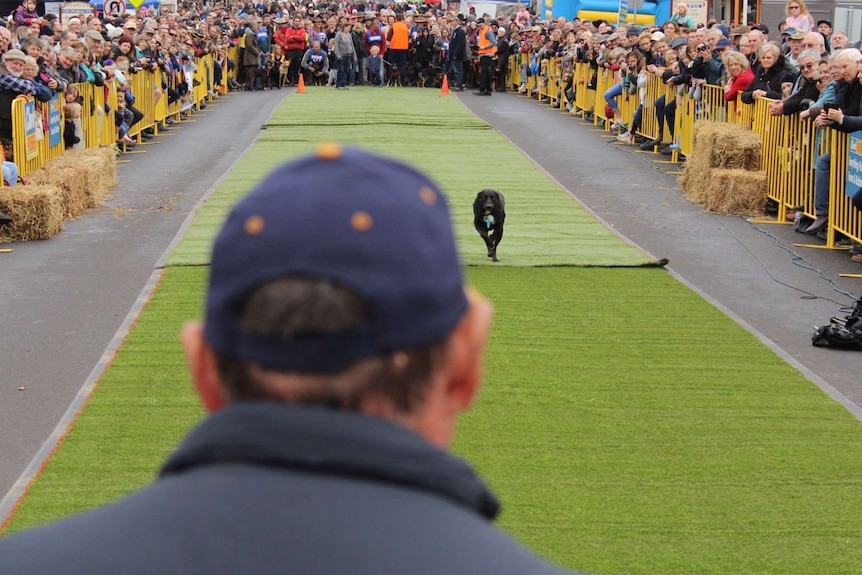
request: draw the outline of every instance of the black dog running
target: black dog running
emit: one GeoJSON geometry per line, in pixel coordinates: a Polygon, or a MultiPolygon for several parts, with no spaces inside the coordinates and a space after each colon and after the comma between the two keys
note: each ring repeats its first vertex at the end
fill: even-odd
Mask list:
{"type": "Polygon", "coordinates": [[[474,221],[474,226],[486,244],[488,257],[492,258],[493,263],[499,261],[496,254],[496,249],[502,239],[505,219],[505,201],[501,193],[491,189],[483,189],[477,196],[473,203],[474,221]]]}

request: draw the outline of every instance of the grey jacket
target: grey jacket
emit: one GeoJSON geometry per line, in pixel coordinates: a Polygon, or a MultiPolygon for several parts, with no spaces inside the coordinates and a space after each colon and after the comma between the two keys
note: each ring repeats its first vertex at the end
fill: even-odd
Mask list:
{"type": "Polygon", "coordinates": [[[352,59],[357,57],[351,34],[340,31],[336,33],[333,44],[333,54],[337,60],[346,57],[352,59]]]}

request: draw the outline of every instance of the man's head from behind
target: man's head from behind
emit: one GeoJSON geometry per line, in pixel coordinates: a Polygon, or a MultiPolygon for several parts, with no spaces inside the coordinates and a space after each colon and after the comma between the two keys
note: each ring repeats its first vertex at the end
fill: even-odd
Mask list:
{"type": "Polygon", "coordinates": [[[442,447],[451,441],[456,415],[469,406],[479,384],[484,346],[491,312],[488,302],[466,293],[445,197],[426,176],[396,161],[329,143],[312,155],[279,167],[232,210],[214,245],[204,326],[189,325],[183,335],[194,381],[209,410],[234,401],[273,400],[354,410],[403,422],[442,447]]]}

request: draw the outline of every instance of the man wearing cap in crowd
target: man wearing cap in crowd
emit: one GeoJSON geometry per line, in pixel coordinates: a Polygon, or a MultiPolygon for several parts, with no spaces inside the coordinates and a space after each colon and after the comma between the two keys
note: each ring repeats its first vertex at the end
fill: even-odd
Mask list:
{"type": "Polygon", "coordinates": [[[366,152],[325,144],[316,153],[277,168],[232,209],[213,246],[204,322],[186,325],[182,339],[194,386],[210,414],[189,434],[166,463],[154,484],[115,504],[0,540],[0,572],[34,575],[65,573],[170,573],[176,575],[255,573],[361,573],[562,575],[563,571],[541,560],[491,524],[500,504],[466,463],[448,453],[460,414],[469,408],[479,388],[492,311],[489,301],[465,287],[445,196],[430,179],[406,165],[366,152]]]}
{"type": "Polygon", "coordinates": [[[817,26],[816,30],[823,35],[824,41],[824,45],[827,52],[830,50],[830,46],[831,38],[833,32],[831,20],[823,19],[816,22],[816,26],[817,26]]]}
{"type": "Polygon", "coordinates": [[[731,29],[730,38],[735,48],[739,49],[740,40],[743,35],[747,35],[751,29],[747,26],[741,25],[742,26],[737,26],[731,29]]]}
{"type": "Polygon", "coordinates": [[[793,30],[788,37],[787,42],[787,48],[785,55],[788,61],[796,67],[798,66],[798,58],[803,48],[802,44],[806,36],[806,32],[799,30],[793,30]]]}
{"type": "Polygon", "coordinates": [[[474,94],[482,96],[488,96],[492,95],[492,71],[496,57],[496,52],[497,40],[496,35],[489,23],[480,18],[478,21],[479,27],[479,32],[477,37],[478,45],[478,53],[480,61],[480,73],[478,89],[474,94]]]}
{"type": "Polygon", "coordinates": [[[453,80],[452,91],[462,91],[464,87],[464,81],[463,64],[467,57],[467,40],[465,28],[465,18],[463,14],[457,14],[457,24],[453,29],[451,33],[447,58],[448,69],[452,72],[453,80]]]}
{"type": "Polygon", "coordinates": [[[103,36],[100,32],[90,29],[84,34],[85,41],[90,51],[96,54],[101,54],[104,40],[103,36]]]}
{"type": "Polygon", "coordinates": [[[44,102],[50,100],[54,94],[52,90],[43,84],[22,78],[26,56],[20,49],[8,49],[2,55],[2,64],[0,64],[0,138],[10,141],[12,140],[12,101],[20,95],[31,95],[44,102]]]}

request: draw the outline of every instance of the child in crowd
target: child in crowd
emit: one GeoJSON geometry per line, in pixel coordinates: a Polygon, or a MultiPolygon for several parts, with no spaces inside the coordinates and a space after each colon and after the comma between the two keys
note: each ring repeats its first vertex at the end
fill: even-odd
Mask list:
{"type": "Polygon", "coordinates": [[[370,48],[370,55],[367,60],[367,67],[369,75],[369,79],[371,86],[379,87],[383,87],[383,60],[380,54],[380,48],[375,45],[370,48]]]}
{"type": "MultiPolygon", "coordinates": [[[[13,187],[20,181],[18,166],[12,161],[13,157],[13,151],[12,142],[7,140],[3,140],[2,145],[3,158],[2,165],[2,175],[5,185],[13,187]]],[[[2,223],[8,219],[3,217],[6,215],[0,212],[0,223],[2,223]]]]}
{"type": "Polygon", "coordinates": [[[128,134],[133,118],[129,117],[133,115],[126,107],[126,96],[125,92],[118,92],[118,105],[115,114],[115,125],[118,130],[118,144],[124,144],[128,147],[133,147],[136,143],[128,134]]]}
{"type": "Polygon", "coordinates": [[[76,102],[73,102],[64,104],[64,121],[63,136],[65,149],[73,148],[77,144],[81,143],[81,139],[78,133],[81,123],[82,105],[76,102]]]}
{"type": "Polygon", "coordinates": [[[34,81],[39,73],[39,66],[35,58],[31,56],[26,56],[24,62],[23,71],[21,77],[23,79],[34,81]]]}

